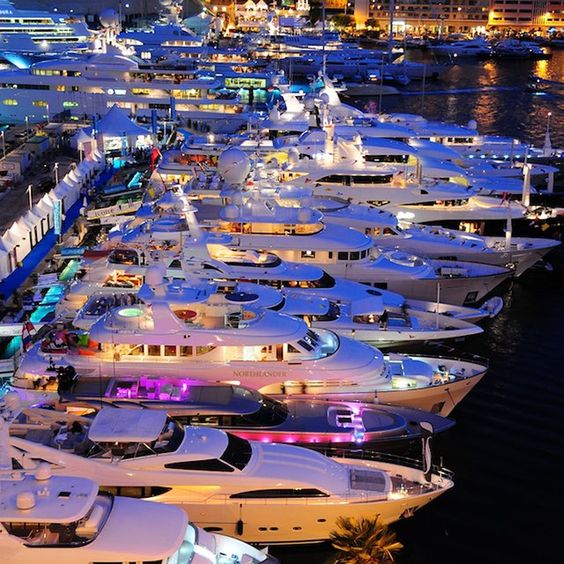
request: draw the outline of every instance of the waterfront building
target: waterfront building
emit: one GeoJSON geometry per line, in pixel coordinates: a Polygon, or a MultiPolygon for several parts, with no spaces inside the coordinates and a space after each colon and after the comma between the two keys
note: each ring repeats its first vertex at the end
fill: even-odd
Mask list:
{"type": "MultiPolygon", "coordinates": [[[[395,4],[394,32],[399,34],[432,32],[439,33],[484,33],[488,23],[489,7],[489,0],[404,0],[395,4]]],[[[370,26],[382,29],[387,29],[389,25],[389,16],[390,0],[356,0],[354,4],[354,15],[357,26],[370,26]]]]}
{"type": "Polygon", "coordinates": [[[491,4],[488,23],[490,28],[498,30],[513,29],[522,31],[539,30],[544,31],[564,29],[564,0],[493,0],[491,4]]]}

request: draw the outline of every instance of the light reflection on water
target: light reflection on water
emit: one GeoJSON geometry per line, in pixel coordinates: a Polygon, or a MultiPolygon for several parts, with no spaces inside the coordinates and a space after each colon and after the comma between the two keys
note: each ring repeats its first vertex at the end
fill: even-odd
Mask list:
{"type": "MultiPolygon", "coordinates": [[[[560,551],[561,519],[554,517],[562,499],[561,472],[564,456],[564,388],[562,381],[564,326],[562,315],[564,308],[564,250],[559,249],[552,260],[556,272],[529,272],[503,294],[506,306],[498,317],[487,324],[487,332],[463,344],[464,350],[488,357],[490,361],[489,373],[453,413],[457,425],[449,437],[435,444],[435,456],[444,455],[445,465],[455,470],[455,488],[411,518],[394,526],[406,548],[397,560],[398,564],[535,563],[555,562],[560,551]]],[[[429,90],[497,85],[516,88],[511,90],[471,94],[427,95],[424,101],[424,117],[461,123],[475,118],[482,133],[513,136],[542,145],[548,111],[553,112],[551,124],[553,146],[564,147],[564,87],[552,89],[548,96],[535,96],[525,90],[528,74],[534,73],[548,80],[564,82],[564,51],[560,51],[549,61],[522,61],[466,63],[451,69],[443,80],[428,84],[429,90]]],[[[326,564],[335,560],[331,550],[326,546],[273,550],[285,564],[326,564]]],[[[421,113],[421,96],[384,96],[384,111],[421,113]]],[[[421,89],[420,82],[408,85],[413,92],[421,89]]]]}
{"type": "MultiPolygon", "coordinates": [[[[422,114],[429,119],[453,122],[464,124],[473,119],[482,133],[513,136],[542,146],[548,113],[552,112],[551,126],[553,146],[564,147],[564,51],[555,51],[552,60],[467,61],[452,67],[437,80],[426,82],[426,96],[383,96],[383,111],[422,114]],[[538,93],[528,92],[526,88],[529,74],[535,74],[544,79],[563,83],[562,85],[550,85],[545,92],[538,93]],[[506,90],[459,94],[432,94],[438,90],[488,87],[492,85],[511,89],[506,90]]],[[[409,58],[430,61],[429,55],[413,51],[408,53],[409,58]]],[[[414,81],[405,90],[419,93],[422,89],[421,81],[414,81]]],[[[358,107],[365,107],[371,101],[365,98],[354,101],[358,107]]]]}

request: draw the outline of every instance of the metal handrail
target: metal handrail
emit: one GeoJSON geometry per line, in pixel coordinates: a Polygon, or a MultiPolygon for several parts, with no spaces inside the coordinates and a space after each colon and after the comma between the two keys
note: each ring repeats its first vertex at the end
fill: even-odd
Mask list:
{"type": "MultiPolygon", "coordinates": [[[[389,453],[358,448],[321,447],[317,448],[313,445],[308,445],[308,447],[322,453],[326,456],[333,458],[348,458],[364,460],[369,460],[404,466],[420,470],[425,469],[422,460],[389,453]]],[[[434,464],[432,468],[433,473],[443,478],[450,480],[454,480],[454,471],[439,465],[434,464]]]]}

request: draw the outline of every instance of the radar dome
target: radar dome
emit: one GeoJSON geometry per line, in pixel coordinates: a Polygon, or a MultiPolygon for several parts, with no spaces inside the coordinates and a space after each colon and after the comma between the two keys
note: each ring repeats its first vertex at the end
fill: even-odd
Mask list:
{"type": "Polygon", "coordinates": [[[148,267],[146,271],[145,280],[146,284],[150,286],[160,286],[164,281],[163,271],[160,265],[153,265],[148,267]]]}
{"type": "Polygon", "coordinates": [[[50,464],[46,462],[40,462],[35,471],[35,479],[38,481],[45,481],[50,479],[52,475],[52,472],[50,464]]]}
{"type": "Polygon", "coordinates": [[[469,121],[467,125],[469,129],[476,130],[477,128],[477,124],[476,120],[473,120],[473,119],[469,121]]]}
{"type": "Polygon", "coordinates": [[[295,147],[290,147],[288,150],[288,162],[291,164],[296,164],[299,160],[299,152],[297,148],[295,147]]]}
{"type": "Polygon", "coordinates": [[[243,203],[243,194],[239,191],[237,191],[233,193],[231,200],[233,204],[238,205],[242,205],[243,203]]]}
{"type": "Polygon", "coordinates": [[[160,5],[164,7],[168,7],[172,5],[172,0],[159,0],[160,5]]]}
{"type": "Polygon", "coordinates": [[[230,204],[225,207],[224,212],[224,217],[229,220],[238,218],[239,212],[239,211],[237,206],[233,204],[230,204]]]}
{"type": "Polygon", "coordinates": [[[31,491],[24,491],[17,494],[16,501],[16,506],[18,510],[31,510],[36,504],[35,494],[31,491]]]}
{"type": "Polygon", "coordinates": [[[218,161],[217,168],[218,172],[227,183],[232,184],[239,184],[243,183],[249,173],[251,167],[249,158],[242,150],[236,147],[231,147],[220,154],[218,161]]]}
{"type": "Polygon", "coordinates": [[[328,105],[330,101],[330,98],[328,93],[324,91],[319,96],[320,100],[325,104],[328,105]]]}
{"type": "Polygon", "coordinates": [[[305,96],[303,100],[304,106],[308,111],[310,111],[314,110],[315,106],[315,96],[309,94],[305,96]]]}
{"type": "Polygon", "coordinates": [[[107,8],[100,13],[99,17],[101,25],[105,28],[115,27],[119,25],[119,16],[116,11],[110,8],[107,8]]]}

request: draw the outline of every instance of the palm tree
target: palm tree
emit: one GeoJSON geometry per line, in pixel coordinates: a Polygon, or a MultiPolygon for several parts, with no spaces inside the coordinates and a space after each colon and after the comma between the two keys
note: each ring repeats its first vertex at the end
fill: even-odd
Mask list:
{"type": "Polygon", "coordinates": [[[394,554],[400,551],[404,547],[396,538],[396,534],[379,520],[379,514],[373,518],[363,518],[359,519],[348,517],[340,517],[337,521],[338,530],[330,532],[330,537],[333,547],[342,553],[337,560],[338,564],[389,564],[394,562],[394,554]]]}

